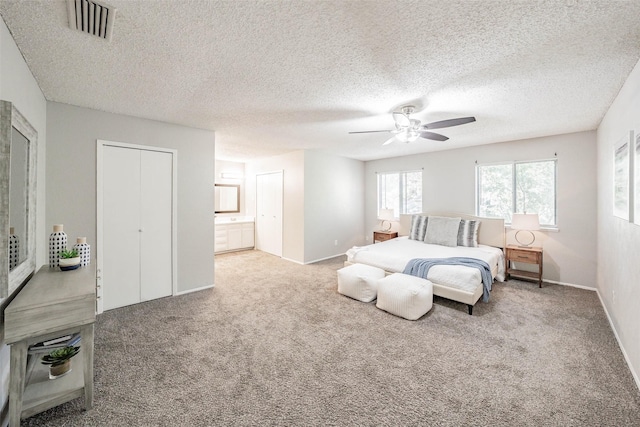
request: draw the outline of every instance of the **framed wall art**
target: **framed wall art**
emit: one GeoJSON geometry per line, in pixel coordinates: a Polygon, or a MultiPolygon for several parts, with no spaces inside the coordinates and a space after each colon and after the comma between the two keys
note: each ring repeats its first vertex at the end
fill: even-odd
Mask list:
{"type": "Polygon", "coordinates": [[[618,141],[614,146],[614,173],[613,212],[614,216],[627,220],[629,220],[630,206],[629,207],[630,169],[630,138],[627,136],[618,141]]]}
{"type": "Polygon", "coordinates": [[[633,141],[635,137],[635,141],[633,144],[633,176],[633,203],[634,207],[633,212],[633,223],[640,225],[640,126],[633,136],[632,141],[633,141]]]}

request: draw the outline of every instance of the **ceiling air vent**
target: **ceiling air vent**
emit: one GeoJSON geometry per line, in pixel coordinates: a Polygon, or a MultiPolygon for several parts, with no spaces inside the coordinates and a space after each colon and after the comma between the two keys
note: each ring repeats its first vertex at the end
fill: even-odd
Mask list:
{"type": "Polygon", "coordinates": [[[78,30],[88,34],[102,38],[108,41],[111,41],[112,31],[117,9],[97,2],[93,0],[67,0],[67,3],[70,28],[78,30]]]}

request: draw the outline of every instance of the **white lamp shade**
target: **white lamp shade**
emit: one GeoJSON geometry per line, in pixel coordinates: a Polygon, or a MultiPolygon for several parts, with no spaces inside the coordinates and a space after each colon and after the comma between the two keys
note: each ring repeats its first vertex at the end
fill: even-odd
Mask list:
{"type": "Polygon", "coordinates": [[[517,230],[527,230],[531,231],[540,229],[539,217],[538,214],[514,213],[512,217],[511,228],[517,230]]]}
{"type": "Polygon", "coordinates": [[[395,219],[394,216],[394,210],[392,209],[380,209],[378,219],[383,220],[392,221],[395,219]]]}

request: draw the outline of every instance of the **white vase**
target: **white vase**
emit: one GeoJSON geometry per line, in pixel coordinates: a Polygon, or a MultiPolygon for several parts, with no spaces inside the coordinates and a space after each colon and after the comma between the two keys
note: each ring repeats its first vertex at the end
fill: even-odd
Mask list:
{"type": "Polygon", "coordinates": [[[86,237],[77,237],[77,242],[73,248],[77,250],[80,258],[80,266],[89,266],[90,262],[91,253],[90,246],[86,241],[86,237]]]}
{"type": "Polygon", "coordinates": [[[50,234],[49,241],[49,267],[59,267],[59,257],[60,252],[67,249],[67,236],[63,229],[63,224],[53,225],[53,233],[50,234]]]}

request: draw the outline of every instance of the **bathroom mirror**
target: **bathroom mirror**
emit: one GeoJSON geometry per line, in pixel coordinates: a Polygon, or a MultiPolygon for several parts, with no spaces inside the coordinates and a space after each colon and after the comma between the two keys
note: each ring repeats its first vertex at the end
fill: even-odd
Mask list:
{"type": "Polygon", "coordinates": [[[12,294],[35,270],[36,177],[37,133],[33,127],[11,102],[0,101],[0,187],[1,191],[0,200],[0,276],[0,297],[6,297],[12,294]]]}
{"type": "Polygon", "coordinates": [[[240,187],[239,185],[225,184],[215,184],[215,213],[236,213],[240,212],[240,203],[239,199],[240,187]]]}

